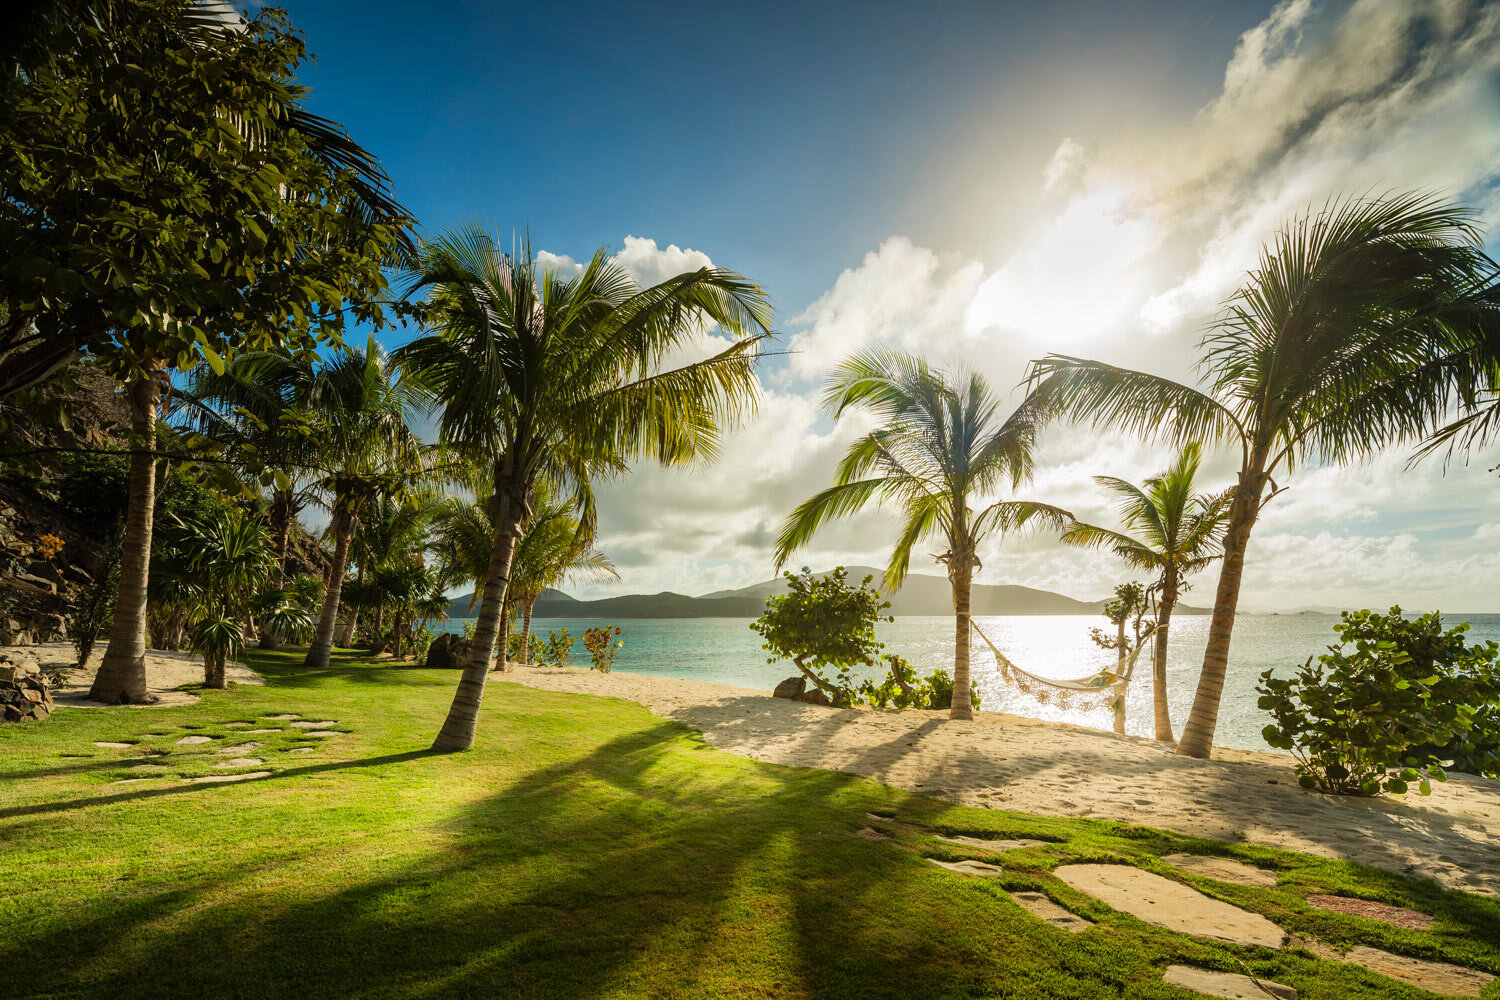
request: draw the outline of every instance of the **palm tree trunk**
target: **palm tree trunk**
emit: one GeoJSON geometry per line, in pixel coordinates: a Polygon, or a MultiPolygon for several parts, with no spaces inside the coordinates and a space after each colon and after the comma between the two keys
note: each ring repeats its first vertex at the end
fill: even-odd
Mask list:
{"type": "Polygon", "coordinates": [[[496,671],[509,671],[508,648],[509,626],[514,606],[508,597],[503,603],[497,630],[497,655],[492,669],[496,671]]]}
{"type": "Polygon", "coordinates": [[[1178,755],[1207,759],[1210,755],[1224,683],[1247,546],[1256,519],[1265,476],[1261,470],[1265,460],[1265,450],[1259,449],[1253,454],[1251,467],[1241,474],[1225,537],[1221,570],[1203,665],[1191,710],[1176,751],[1178,755]]]}
{"type": "MultiPolygon", "coordinates": [[[[1117,674],[1123,678],[1127,657],[1125,623],[1125,618],[1118,623],[1117,636],[1117,674]]],[[[1125,731],[1126,716],[1125,693],[1122,688],[1120,696],[1112,705],[1114,733],[1123,735],[1125,731]]]]}
{"type": "Polygon", "coordinates": [[[470,653],[448,714],[431,749],[440,752],[452,752],[470,749],[474,741],[479,711],[501,616],[506,599],[514,549],[524,511],[524,495],[515,489],[508,477],[497,477],[499,489],[491,556],[483,589],[482,600],[470,653]]]}
{"type": "Polygon", "coordinates": [[[165,369],[163,362],[153,361],[146,365],[147,374],[129,386],[132,428],[137,448],[130,461],[130,489],[120,562],[116,603],[109,642],[90,690],[90,699],[112,704],[121,703],[140,704],[152,701],[147,689],[144,658],[146,646],[147,591],[152,540],[156,474],[154,450],[155,428],[160,392],[159,373],[165,369]]]}
{"type": "MultiPolygon", "coordinates": [[[[352,642],[360,611],[360,605],[356,604],[351,606],[338,642],[339,647],[349,648],[352,642]]],[[[366,560],[362,559],[357,572],[357,580],[359,584],[359,593],[363,595],[365,582],[366,560]]]]}
{"type": "Polygon", "coordinates": [[[1167,661],[1170,621],[1178,596],[1176,572],[1170,567],[1164,576],[1155,629],[1153,656],[1153,687],[1155,739],[1164,742],[1173,742],[1174,738],[1171,721],[1167,687],[1167,661]]]}
{"type": "MultiPolygon", "coordinates": [[[[273,492],[269,514],[277,563],[277,582],[284,584],[286,579],[285,568],[289,543],[290,525],[293,514],[291,492],[278,487],[273,492]]],[[[259,630],[258,649],[278,649],[280,638],[275,629],[263,624],[259,630]]]]}
{"type": "Polygon", "coordinates": [[[340,510],[333,516],[336,541],[333,563],[325,593],[323,607],[317,632],[305,658],[305,665],[317,668],[326,668],[329,663],[347,558],[353,531],[353,516],[340,510]]]}
{"type": "Polygon", "coordinates": [[[527,598],[523,603],[523,618],[520,645],[520,664],[529,666],[529,641],[531,634],[531,624],[534,606],[537,598],[533,596],[527,598]]]}
{"type": "Polygon", "coordinates": [[[958,558],[950,567],[950,577],[955,615],[955,650],[953,690],[949,719],[973,719],[973,713],[971,692],[970,659],[971,630],[970,615],[972,564],[958,558]]]}

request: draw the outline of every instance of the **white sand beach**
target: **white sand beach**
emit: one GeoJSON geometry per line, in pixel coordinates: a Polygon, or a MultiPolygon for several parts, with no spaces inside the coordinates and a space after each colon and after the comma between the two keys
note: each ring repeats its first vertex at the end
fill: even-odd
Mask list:
{"type": "Polygon", "coordinates": [[[519,667],[495,678],[543,689],[619,697],[640,703],[658,715],[700,730],[710,744],[741,756],[774,763],[837,770],[870,777],[904,789],[967,805],[1057,816],[1079,816],[1136,823],[1185,834],[1265,845],[1349,860],[1435,880],[1446,887],[1500,896],[1500,782],[1462,775],[1435,786],[1432,795],[1365,799],[1332,796],[1299,788],[1289,755],[1218,749],[1210,762],[1175,757],[1153,740],[993,713],[981,713],[973,722],[954,722],[939,712],[830,709],[774,698],[767,692],[700,681],[582,670],[519,667]]]}
{"type": "MultiPolygon", "coordinates": [[[[66,683],[52,691],[55,705],[73,707],[101,707],[100,703],[89,700],[88,693],[102,660],[105,644],[100,642],[84,668],[73,666],[77,657],[73,646],[65,641],[31,646],[4,647],[0,650],[35,662],[44,668],[66,667],[66,683]]],[[[203,680],[203,658],[194,652],[153,650],[146,651],[145,661],[148,692],[158,699],[152,705],[130,706],[145,708],[191,704],[199,700],[197,695],[178,689],[185,685],[201,684],[203,680]]],[[[264,679],[244,664],[231,662],[225,667],[226,681],[231,684],[262,685],[264,679]]]]}

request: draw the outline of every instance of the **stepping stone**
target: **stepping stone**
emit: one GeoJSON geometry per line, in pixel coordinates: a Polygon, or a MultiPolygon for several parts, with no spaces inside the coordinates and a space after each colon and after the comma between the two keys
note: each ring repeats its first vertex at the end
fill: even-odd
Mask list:
{"type": "Polygon", "coordinates": [[[185,783],[217,783],[234,782],[269,776],[274,772],[266,771],[256,771],[239,774],[202,776],[184,779],[185,783]]]}
{"type": "Polygon", "coordinates": [[[300,713],[287,713],[283,714],[269,715],[262,716],[262,718],[275,721],[286,721],[300,718],[300,713]]]}
{"type": "Polygon", "coordinates": [[[873,821],[888,823],[894,822],[894,817],[881,815],[872,813],[866,813],[867,818],[873,821]]]}
{"type": "Polygon", "coordinates": [[[169,766],[164,764],[146,763],[134,765],[129,769],[133,771],[150,770],[162,771],[163,770],[170,770],[169,766]]]}
{"type": "Polygon", "coordinates": [[[344,735],[343,731],[329,730],[323,730],[312,730],[306,731],[306,735],[312,737],[327,737],[344,735]]]}
{"type": "Polygon", "coordinates": [[[264,745],[260,742],[250,741],[236,745],[224,747],[215,751],[216,755],[227,755],[252,751],[260,748],[264,745]]]}
{"type": "Polygon", "coordinates": [[[175,742],[179,745],[199,745],[213,742],[212,738],[207,736],[201,736],[191,735],[180,738],[175,742]]]}
{"type": "Polygon", "coordinates": [[[949,862],[934,858],[927,858],[928,861],[940,867],[956,873],[986,877],[998,877],[1004,872],[1000,867],[975,860],[967,860],[956,862],[949,862]]]}
{"type": "Polygon", "coordinates": [[[134,747],[134,743],[103,741],[94,741],[94,745],[99,747],[124,749],[134,747]]]}
{"type": "Polygon", "coordinates": [[[1315,908],[1364,917],[1407,929],[1427,930],[1435,923],[1435,917],[1407,908],[1357,898],[1332,895],[1309,895],[1306,901],[1315,908]]]}
{"type": "Polygon", "coordinates": [[[1496,977],[1487,973],[1458,966],[1397,955],[1366,946],[1359,946],[1352,949],[1343,959],[1377,973],[1435,993],[1459,996],[1478,997],[1496,977]]]}
{"type": "Polygon", "coordinates": [[[865,827],[857,831],[856,835],[863,838],[873,840],[881,840],[890,839],[890,835],[869,827],[865,827]]]}
{"type": "Polygon", "coordinates": [[[247,767],[259,765],[264,763],[263,759],[253,758],[234,758],[229,760],[216,763],[211,766],[217,769],[224,769],[240,767],[247,767]]]}
{"type": "Polygon", "coordinates": [[[1091,921],[1070,912],[1042,893],[1032,891],[1010,892],[1011,898],[1024,909],[1048,923],[1074,933],[1081,932],[1094,925],[1091,921]]]}
{"type": "Polygon", "coordinates": [[[1126,865],[1075,864],[1059,867],[1054,874],[1071,887],[1097,898],[1114,908],[1149,923],[1182,933],[1240,944],[1280,948],[1285,935],[1278,926],[1262,916],[1209,897],[1170,879],[1126,865]]]}
{"type": "Polygon", "coordinates": [[[1274,872],[1228,858],[1196,855],[1181,853],[1161,857],[1162,861],[1193,874],[1219,881],[1257,887],[1270,887],[1276,885],[1277,877],[1274,872]]]}
{"type": "Polygon", "coordinates": [[[312,729],[318,729],[338,724],[336,720],[328,720],[316,722],[303,720],[299,721],[291,722],[290,725],[295,728],[312,729]]]}
{"type": "Polygon", "coordinates": [[[1018,849],[1026,847],[1042,846],[1049,842],[1032,839],[988,839],[965,836],[956,836],[934,835],[938,839],[946,842],[996,851],[1005,851],[1018,849]]]}
{"type": "Polygon", "coordinates": [[[1171,965],[1163,973],[1163,982],[1210,996],[1238,1000],[1264,1000],[1268,997],[1293,1000],[1298,996],[1297,989],[1266,980],[1255,979],[1245,975],[1203,969],[1181,965],[1171,965]]]}
{"type": "Polygon", "coordinates": [[[147,734],[142,734],[143,738],[154,739],[166,737],[169,734],[163,733],[145,733],[147,734]]]}
{"type": "Polygon", "coordinates": [[[252,724],[248,722],[231,722],[223,724],[223,728],[245,728],[252,724]]]}
{"type": "Polygon", "coordinates": [[[314,752],[315,748],[313,747],[297,747],[299,748],[294,748],[284,751],[284,752],[297,754],[314,752]]]}
{"type": "Polygon", "coordinates": [[[1299,948],[1307,951],[1319,958],[1331,961],[1345,961],[1345,953],[1332,945],[1306,934],[1294,934],[1288,937],[1286,948],[1299,948]]]}
{"type": "Polygon", "coordinates": [[[279,728],[257,728],[245,730],[246,734],[278,733],[283,731],[279,728]]]}
{"type": "Polygon", "coordinates": [[[137,777],[135,778],[128,778],[116,779],[109,783],[113,784],[126,784],[150,781],[155,779],[148,777],[137,777]]]}

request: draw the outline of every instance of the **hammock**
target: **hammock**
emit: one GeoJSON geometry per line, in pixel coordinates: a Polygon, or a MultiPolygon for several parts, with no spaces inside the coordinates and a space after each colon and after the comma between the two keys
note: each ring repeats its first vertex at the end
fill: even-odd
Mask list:
{"type": "Polygon", "coordinates": [[[1110,707],[1124,696],[1140,654],[1146,643],[1139,644],[1120,668],[1103,670],[1093,675],[1077,679],[1056,679],[1030,673],[1011,662],[971,619],[970,625],[994,654],[1000,673],[1018,689],[1040,702],[1067,710],[1091,711],[1110,707]]]}

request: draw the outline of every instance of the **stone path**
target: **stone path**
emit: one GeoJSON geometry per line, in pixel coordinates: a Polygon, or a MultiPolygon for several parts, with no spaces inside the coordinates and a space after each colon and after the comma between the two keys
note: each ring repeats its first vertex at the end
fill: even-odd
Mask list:
{"type": "Polygon", "coordinates": [[[976,860],[966,860],[955,862],[950,862],[935,858],[926,859],[936,866],[961,874],[972,875],[984,877],[997,877],[1004,872],[1000,867],[976,860]]]}
{"type": "Polygon", "coordinates": [[[1281,1000],[1294,1000],[1299,995],[1294,988],[1266,980],[1253,979],[1245,975],[1215,971],[1180,965],[1170,965],[1163,973],[1163,982],[1210,996],[1224,998],[1228,1000],[1266,1000],[1271,997],[1281,1000]]]}
{"type": "Polygon", "coordinates": [[[213,742],[213,738],[208,736],[189,735],[181,738],[175,742],[179,745],[198,745],[207,744],[213,742]]]}
{"type": "Polygon", "coordinates": [[[1277,875],[1273,872],[1235,860],[1221,857],[1186,854],[1174,854],[1161,857],[1162,861],[1196,875],[1225,882],[1257,887],[1270,887],[1277,884],[1277,875]]]}
{"type": "Polygon", "coordinates": [[[1393,954],[1366,946],[1359,946],[1352,949],[1343,959],[1378,973],[1432,992],[1457,996],[1478,997],[1496,977],[1490,974],[1449,964],[1434,962],[1393,954]]]}
{"type": "Polygon", "coordinates": [[[1031,891],[1009,893],[1010,897],[1026,911],[1050,924],[1073,933],[1079,933],[1093,926],[1092,922],[1065,909],[1043,893],[1031,891]]]}
{"type": "Polygon", "coordinates": [[[136,744],[122,742],[100,741],[94,741],[94,745],[99,747],[124,749],[133,747],[136,744]]]}
{"type": "Polygon", "coordinates": [[[1074,864],[1058,867],[1054,874],[1071,887],[1099,899],[1114,908],[1149,923],[1182,933],[1240,944],[1280,948],[1285,936],[1281,928],[1263,916],[1207,896],[1162,876],[1126,865],[1074,864]]]}
{"type": "Polygon", "coordinates": [[[951,843],[995,851],[1006,851],[1035,846],[1044,846],[1049,842],[1035,839],[989,839],[966,836],[957,836],[935,835],[936,839],[951,843]]]}
{"type": "Polygon", "coordinates": [[[1357,898],[1331,895],[1309,895],[1306,901],[1315,908],[1364,917],[1407,929],[1428,930],[1436,921],[1432,916],[1406,908],[1357,898]]]}
{"type": "Polygon", "coordinates": [[[225,775],[211,775],[182,779],[188,783],[224,783],[241,781],[270,776],[274,772],[268,771],[257,771],[239,774],[225,775]]]}

